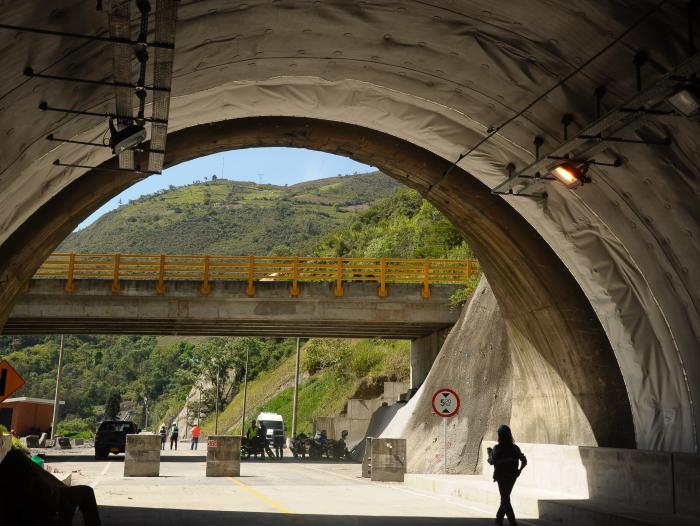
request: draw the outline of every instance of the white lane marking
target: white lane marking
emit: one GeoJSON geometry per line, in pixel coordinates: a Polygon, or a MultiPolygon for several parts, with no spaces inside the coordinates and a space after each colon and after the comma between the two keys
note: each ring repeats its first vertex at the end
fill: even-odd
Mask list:
{"type": "MultiPolygon", "coordinates": [[[[371,482],[367,481],[363,478],[359,478],[355,476],[346,475],[330,471],[323,471],[307,465],[302,465],[303,468],[318,472],[326,473],[342,478],[374,486],[379,486],[393,490],[400,491],[414,495],[423,497],[442,502],[447,502],[458,507],[487,514],[488,516],[495,515],[494,510],[480,507],[467,500],[468,504],[457,501],[458,497],[453,497],[441,495],[434,495],[427,492],[423,492],[410,489],[403,487],[384,484],[380,482],[371,482]]],[[[530,521],[536,519],[518,519],[519,523],[527,524],[533,526],[538,526],[530,521]]]]}
{"type": "Polygon", "coordinates": [[[104,468],[100,474],[90,485],[93,489],[95,489],[101,480],[106,474],[110,467],[112,463],[113,462],[107,462],[104,468]]]}

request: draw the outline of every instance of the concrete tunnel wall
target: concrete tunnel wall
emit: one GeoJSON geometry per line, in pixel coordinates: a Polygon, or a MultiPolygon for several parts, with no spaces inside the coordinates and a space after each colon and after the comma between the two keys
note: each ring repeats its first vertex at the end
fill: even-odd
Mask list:
{"type": "MultiPolygon", "coordinates": [[[[593,183],[573,192],[547,183],[548,200],[488,196],[488,189],[505,180],[508,162],[520,168],[533,161],[533,137],[544,137],[543,156],[563,141],[562,114],[574,115],[571,133],[595,119],[594,88],[606,85],[604,112],[637,92],[633,60],[640,49],[651,57],[641,71],[645,87],[688,58],[687,11],[674,2],[650,11],[654,2],[617,0],[576,4],[562,0],[544,3],[535,0],[494,2],[452,0],[436,5],[379,0],[375,2],[253,2],[242,5],[216,0],[179,4],[168,144],[169,164],[222,149],[276,144],[315,148],[352,156],[385,169],[422,193],[457,223],[479,254],[519,354],[545,374],[527,375],[527,383],[552,394],[559,403],[541,410],[560,412],[545,419],[550,428],[542,440],[613,445],[623,442],[651,449],[697,451],[700,408],[694,402],[700,390],[700,275],[692,271],[700,257],[698,122],[671,116],[648,116],[626,131],[628,138],[645,139],[673,138],[671,147],[609,144],[599,150],[600,160],[623,159],[620,169],[592,168],[593,183]],[[446,167],[468,149],[624,32],[626,38],[491,138],[444,178],[446,167]],[[287,125],[282,117],[315,119],[359,129],[351,140],[338,141],[339,130],[287,125]],[[248,128],[236,140],[226,139],[227,120],[248,128]],[[609,427],[621,421],[623,437],[609,427]],[[403,153],[403,148],[424,150],[425,154],[403,153]]],[[[84,45],[69,38],[1,30],[0,136],[5,137],[0,159],[0,321],[6,317],[18,291],[45,255],[92,209],[139,178],[138,174],[111,174],[53,166],[54,159],[96,166],[108,160],[109,151],[47,141],[46,134],[93,142],[102,137],[106,123],[90,118],[38,111],[42,100],[56,107],[114,112],[114,90],[107,86],[83,85],[24,77],[24,68],[80,78],[110,78],[112,51],[109,45],[84,45]]],[[[4,23],[83,33],[107,34],[107,16],[85,3],[56,0],[48,10],[43,2],[16,2],[5,7],[4,23]]],[[[522,394],[537,409],[534,392],[522,394]]]]}

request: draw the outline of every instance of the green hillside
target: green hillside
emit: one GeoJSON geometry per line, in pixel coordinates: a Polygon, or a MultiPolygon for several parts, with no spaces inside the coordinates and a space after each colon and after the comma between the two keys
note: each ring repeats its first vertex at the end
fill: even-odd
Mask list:
{"type": "MultiPolygon", "coordinates": [[[[404,381],[409,378],[410,346],[409,341],[375,339],[369,340],[309,339],[301,349],[301,362],[302,376],[299,389],[298,432],[313,433],[313,420],[317,417],[338,415],[344,408],[347,399],[356,395],[374,397],[381,393],[383,380],[404,381]]],[[[290,426],[292,415],[295,356],[290,356],[273,367],[261,373],[248,385],[247,402],[247,422],[262,411],[279,413],[290,426]]],[[[220,416],[219,429],[237,435],[241,429],[243,394],[240,390],[220,416]]],[[[214,420],[211,415],[203,425],[203,431],[214,433],[214,420]]]]}
{"type": "Polygon", "coordinates": [[[343,225],[354,212],[367,208],[378,199],[392,195],[399,184],[385,174],[375,173],[328,178],[289,186],[262,185],[223,179],[216,179],[165,190],[139,198],[104,215],[88,227],[72,234],[60,246],[57,251],[234,255],[308,255],[310,247],[321,236],[343,225]]]}

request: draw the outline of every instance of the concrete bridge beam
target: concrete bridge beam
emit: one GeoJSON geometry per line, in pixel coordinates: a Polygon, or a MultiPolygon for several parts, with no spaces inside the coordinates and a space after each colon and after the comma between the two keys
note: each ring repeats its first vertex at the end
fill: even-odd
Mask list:
{"type": "Polygon", "coordinates": [[[450,328],[446,328],[429,334],[411,341],[411,357],[410,380],[410,387],[415,390],[422,385],[434,363],[447,336],[450,328]]]}
{"type": "Polygon", "coordinates": [[[454,292],[455,286],[437,285],[432,287],[429,300],[421,297],[421,284],[390,284],[387,298],[378,297],[376,282],[347,282],[343,297],[335,297],[334,283],[317,282],[301,283],[299,297],[290,296],[290,284],[285,282],[256,282],[255,297],[247,296],[245,282],[235,281],[210,282],[210,293],[202,294],[200,281],[173,281],[168,283],[164,294],[157,294],[157,280],[122,280],[119,293],[113,294],[111,280],[88,279],[76,281],[74,293],[65,293],[66,281],[61,279],[35,279],[30,283],[29,290],[23,293],[2,330],[2,334],[180,334],[325,337],[416,339],[452,326],[460,312],[450,308],[450,295],[454,292]]]}

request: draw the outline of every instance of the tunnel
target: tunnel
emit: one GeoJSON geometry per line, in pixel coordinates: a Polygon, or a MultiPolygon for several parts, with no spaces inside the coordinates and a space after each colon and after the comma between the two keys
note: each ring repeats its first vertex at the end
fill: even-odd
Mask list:
{"type": "MultiPolygon", "coordinates": [[[[300,147],[344,155],[376,167],[422,194],[457,226],[477,256],[501,310],[510,341],[514,374],[511,426],[526,442],[633,448],[697,453],[699,410],[693,400],[700,389],[700,286],[696,271],[699,254],[697,80],[698,60],[693,41],[692,6],[684,2],[526,2],[256,1],[244,3],[161,1],[155,12],[177,12],[169,21],[156,19],[153,37],[158,42],[160,28],[175,24],[172,76],[164,153],[150,142],[151,151],[163,155],[159,169],[219,151],[268,146],[300,147]],[[547,174],[562,160],[579,165],[581,184],[569,189],[547,174]],[[689,115],[677,109],[679,95],[691,97],[689,115]]],[[[115,81],[125,63],[110,44],[74,35],[113,36],[124,30],[106,3],[59,1],[50,6],[34,1],[5,6],[0,29],[1,54],[0,111],[4,141],[0,161],[0,325],[6,320],[18,295],[44,260],[81,221],[110,198],[148,175],[148,152],[136,152],[128,167],[100,143],[107,130],[107,114],[133,113],[115,81]]]]}

